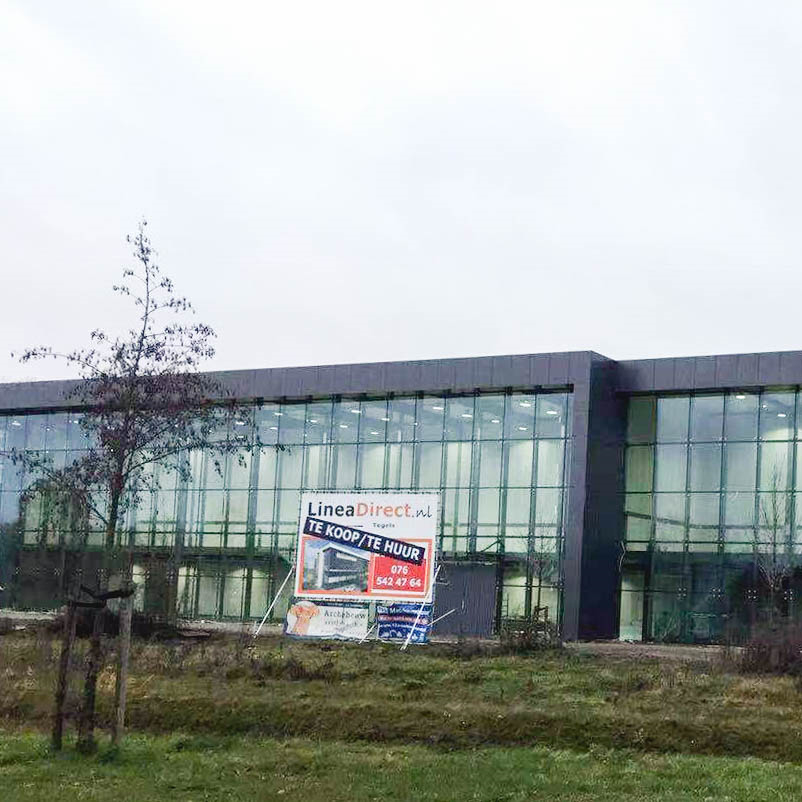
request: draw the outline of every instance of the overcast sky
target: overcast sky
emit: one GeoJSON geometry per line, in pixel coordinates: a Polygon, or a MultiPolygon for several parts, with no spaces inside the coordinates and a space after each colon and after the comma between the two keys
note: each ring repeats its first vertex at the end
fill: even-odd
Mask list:
{"type": "Polygon", "coordinates": [[[93,327],[119,328],[128,312],[109,289],[129,259],[125,237],[145,215],[163,269],[218,333],[218,355],[210,367],[222,369],[592,349],[615,359],[802,348],[802,156],[802,4],[790,2],[438,2],[149,2],[0,1],[0,299],[0,379],[69,376],[64,367],[16,364],[8,352],[32,344],[81,345],[93,327]]]}

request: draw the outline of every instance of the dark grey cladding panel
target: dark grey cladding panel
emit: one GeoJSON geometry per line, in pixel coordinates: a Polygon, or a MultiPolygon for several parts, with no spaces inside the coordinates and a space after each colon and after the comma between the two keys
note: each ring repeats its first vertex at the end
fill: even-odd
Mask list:
{"type": "Polygon", "coordinates": [[[318,382],[317,391],[313,395],[329,395],[334,393],[335,379],[336,375],[335,366],[322,366],[317,368],[317,378],[318,382]]]}
{"type": "Polygon", "coordinates": [[[687,358],[679,358],[674,360],[674,374],[673,387],[692,388],[694,385],[694,381],[696,369],[695,360],[687,358]]]}
{"type": "Polygon", "coordinates": [[[374,393],[384,391],[383,365],[379,364],[353,364],[350,368],[347,380],[350,390],[345,392],[364,393],[374,393]]]}
{"type": "Polygon", "coordinates": [[[716,387],[716,365],[717,357],[707,356],[709,357],[699,357],[695,358],[694,363],[695,370],[693,387],[697,389],[704,389],[716,387]]]}
{"type": "Polygon", "coordinates": [[[761,353],[758,357],[758,380],[760,384],[777,384],[781,382],[780,365],[780,353],[775,352],[773,353],[761,353]]]}
{"type": "Polygon", "coordinates": [[[802,352],[785,352],[780,354],[780,382],[783,384],[796,384],[802,382],[802,352]]]}
{"type": "Polygon", "coordinates": [[[441,389],[450,390],[455,389],[457,373],[455,360],[447,360],[437,363],[437,375],[436,386],[441,389]]]}
{"type": "Polygon", "coordinates": [[[675,381],[674,377],[675,371],[675,359],[661,359],[654,361],[654,389],[661,390],[671,390],[675,385],[675,381]]]}
{"type": "Polygon", "coordinates": [[[569,354],[551,354],[549,362],[549,383],[554,385],[567,384],[571,381],[570,372],[571,363],[569,354]]]}
{"type": "Polygon", "coordinates": [[[654,389],[654,367],[655,360],[629,360],[617,363],[618,387],[622,390],[628,392],[646,392],[654,389]]]}
{"type": "Polygon", "coordinates": [[[493,385],[497,387],[518,386],[524,386],[528,384],[530,372],[528,358],[525,363],[510,356],[493,357],[493,385]]]}
{"type": "Polygon", "coordinates": [[[420,362],[419,375],[420,386],[418,389],[425,391],[432,391],[440,388],[438,370],[438,362],[428,361],[420,362]]]}
{"type": "Polygon", "coordinates": [[[550,358],[548,354],[533,355],[530,359],[530,384],[534,386],[541,386],[549,384],[549,370],[550,358]]]}
{"type": "Polygon", "coordinates": [[[473,365],[473,376],[474,386],[478,388],[493,387],[493,357],[483,357],[471,361],[473,365]]]}
{"type": "Polygon", "coordinates": [[[721,355],[716,360],[716,386],[735,386],[738,382],[738,355],[721,355]]]}
{"type": "Polygon", "coordinates": [[[756,385],[759,383],[758,372],[758,354],[742,354],[738,356],[738,369],[737,384],[746,386],[751,385],[756,385]]]}
{"type": "Polygon", "coordinates": [[[72,401],[67,397],[77,382],[67,381],[50,381],[46,382],[24,382],[0,385],[0,409],[14,409],[35,408],[53,406],[70,406],[72,401]]]}

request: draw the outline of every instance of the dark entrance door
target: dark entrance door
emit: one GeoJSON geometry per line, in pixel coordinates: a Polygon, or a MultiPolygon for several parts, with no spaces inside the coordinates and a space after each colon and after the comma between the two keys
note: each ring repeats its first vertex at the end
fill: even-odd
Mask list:
{"type": "Polygon", "coordinates": [[[496,564],[458,563],[442,563],[435,588],[434,619],[452,609],[456,610],[434,626],[433,635],[453,635],[488,636],[493,635],[496,585],[496,564]]]}

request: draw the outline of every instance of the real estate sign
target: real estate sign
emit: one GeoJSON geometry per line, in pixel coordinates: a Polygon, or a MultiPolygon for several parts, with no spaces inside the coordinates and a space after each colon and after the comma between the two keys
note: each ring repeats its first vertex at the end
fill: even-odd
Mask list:
{"type": "Polygon", "coordinates": [[[369,492],[311,492],[302,494],[298,539],[295,593],[296,598],[411,601],[428,602],[432,600],[434,573],[439,494],[430,492],[373,493],[369,492]]]}
{"type": "Polygon", "coordinates": [[[300,600],[292,604],[288,609],[285,624],[285,634],[298,638],[347,639],[363,640],[368,634],[369,607],[367,604],[361,604],[300,600]]]}

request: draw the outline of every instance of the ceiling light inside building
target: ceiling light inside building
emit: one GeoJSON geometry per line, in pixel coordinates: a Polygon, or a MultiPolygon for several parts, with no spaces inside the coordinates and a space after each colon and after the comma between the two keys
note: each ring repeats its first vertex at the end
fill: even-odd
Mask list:
{"type": "Polygon", "coordinates": [[[549,409],[551,410],[546,410],[546,414],[551,415],[556,415],[559,413],[555,410],[553,410],[549,409]]]}
{"type": "Polygon", "coordinates": [[[519,404],[520,406],[525,407],[531,407],[532,405],[533,404],[529,401],[520,401],[519,404]]]}
{"type": "Polygon", "coordinates": [[[500,419],[495,418],[491,420],[491,423],[495,424],[499,424],[500,423],[500,419]]]}
{"type": "Polygon", "coordinates": [[[746,396],[743,394],[738,394],[734,397],[738,400],[745,400],[746,396]]]}
{"type": "Polygon", "coordinates": [[[518,426],[518,430],[523,431],[527,431],[528,429],[528,427],[524,426],[518,426]]]}
{"type": "Polygon", "coordinates": [[[435,411],[443,411],[444,407],[442,406],[432,406],[431,409],[435,411]]]}

